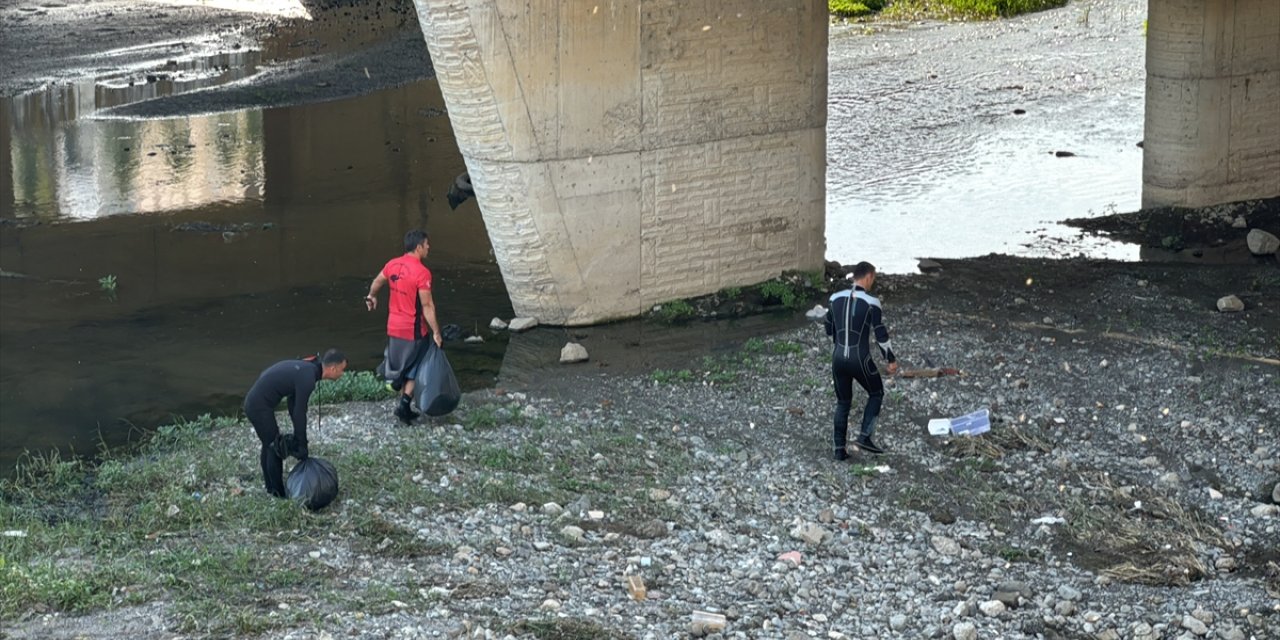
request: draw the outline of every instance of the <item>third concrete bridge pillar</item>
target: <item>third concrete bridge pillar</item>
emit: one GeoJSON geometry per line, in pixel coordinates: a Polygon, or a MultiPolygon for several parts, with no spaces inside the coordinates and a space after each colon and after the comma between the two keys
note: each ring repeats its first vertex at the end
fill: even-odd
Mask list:
{"type": "Polygon", "coordinates": [[[656,303],[761,281],[790,269],[821,269],[824,249],[827,10],[824,1],[808,0],[415,0],[432,60],[515,312],[558,324],[584,324],[637,315],[656,303]]]}

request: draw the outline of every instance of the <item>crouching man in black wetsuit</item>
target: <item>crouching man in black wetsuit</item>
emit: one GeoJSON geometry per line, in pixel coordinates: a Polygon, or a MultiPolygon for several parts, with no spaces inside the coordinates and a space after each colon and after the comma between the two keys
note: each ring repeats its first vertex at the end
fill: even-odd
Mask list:
{"type": "Polygon", "coordinates": [[[883,400],[884,387],[868,343],[873,334],[880,350],[888,362],[888,374],[895,375],[899,367],[891,347],[889,335],[883,323],[880,301],[868,293],[876,280],[876,267],[865,261],[854,266],[854,286],[852,290],[841,291],[832,295],[825,319],[825,332],[833,338],[832,369],[836,398],[833,441],[833,456],[835,460],[847,460],[846,444],[848,420],[852,399],[852,383],[855,379],[869,395],[856,445],[869,453],[878,454],[885,452],[871,440],[883,400]]]}
{"type": "Polygon", "coordinates": [[[330,349],[320,356],[286,360],[276,363],[263,371],[246,396],[244,403],[244,410],[262,444],[260,459],[266,490],[271,496],[286,497],[283,475],[283,459],[292,455],[302,460],[307,458],[306,416],[309,398],[319,380],[335,380],[341,377],[347,365],[347,359],[343,353],[335,349],[330,349]],[[288,409],[293,425],[292,437],[282,437],[275,416],[275,411],[282,398],[288,398],[288,409]]]}

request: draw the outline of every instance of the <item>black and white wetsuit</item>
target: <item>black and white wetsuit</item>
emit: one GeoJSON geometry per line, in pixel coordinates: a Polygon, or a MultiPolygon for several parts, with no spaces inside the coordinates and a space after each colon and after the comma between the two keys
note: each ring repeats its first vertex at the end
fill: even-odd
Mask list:
{"type": "Polygon", "coordinates": [[[832,369],[836,398],[833,441],[833,447],[838,452],[843,452],[846,444],[848,419],[852,398],[852,383],[855,379],[869,395],[861,426],[861,437],[868,438],[873,434],[875,420],[878,415],[883,401],[884,389],[880,374],[872,358],[869,341],[873,337],[885,358],[891,363],[896,361],[887,330],[883,323],[880,301],[856,285],[854,289],[837,292],[830,297],[830,307],[825,316],[825,332],[833,338],[832,369]]]}

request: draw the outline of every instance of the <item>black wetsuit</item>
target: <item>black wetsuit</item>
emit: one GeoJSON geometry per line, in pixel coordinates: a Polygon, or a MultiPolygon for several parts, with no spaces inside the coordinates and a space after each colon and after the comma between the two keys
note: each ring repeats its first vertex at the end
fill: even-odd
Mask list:
{"type": "Polygon", "coordinates": [[[309,398],[323,372],[321,364],[313,359],[293,359],[279,362],[264,370],[247,394],[244,403],[244,410],[262,444],[260,459],[266,490],[272,495],[282,497],[286,495],[283,477],[283,458],[277,448],[279,429],[275,416],[275,410],[282,398],[288,398],[288,409],[293,425],[294,440],[298,446],[305,447],[307,441],[306,430],[306,416],[309,398]]]}
{"type": "Polygon", "coordinates": [[[846,445],[848,420],[852,399],[852,383],[855,379],[869,394],[861,426],[861,438],[870,438],[883,401],[884,389],[880,374],[872,358],[869,341],[873,334],[882,354],[891,363],[897,361],[892,351],[888,332],[883,323],[880,301],[856,285],[853,290],[840,291],[832,295],[825,319],[825,332],[833,338],[832,369],[836,398],[833,443],[837,456],[843,453],[846,445]]]}

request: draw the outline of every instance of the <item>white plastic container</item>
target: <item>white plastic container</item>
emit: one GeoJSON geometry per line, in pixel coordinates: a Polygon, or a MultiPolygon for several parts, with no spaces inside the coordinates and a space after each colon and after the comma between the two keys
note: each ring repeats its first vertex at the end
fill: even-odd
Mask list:
{"type": "Polygon", "coordinates": [[[944,436],[951,433],[951,419],[943,418],[938,419],[931,419],[928,423],[928,431],[931,436],[944,436]]]}

